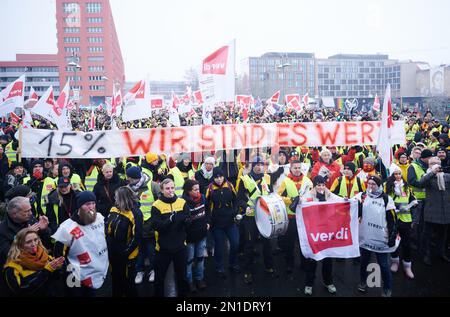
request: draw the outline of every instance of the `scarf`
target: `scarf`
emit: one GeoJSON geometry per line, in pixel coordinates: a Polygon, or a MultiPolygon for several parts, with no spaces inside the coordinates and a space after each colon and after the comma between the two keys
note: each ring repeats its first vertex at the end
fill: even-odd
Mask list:
{"type": "Polygon", "coordinates": [[[445,191],[446,189],[445,183],[444,174],[443,172],[440,172],[436,174],[437,178],[437,183],[440,191],[445,191]]]}
{"type": "Polygon", "coordinates": [[[30,254],[30,253],[23,251],[20,255],[18,260],[18,264],[19,264],[24,268],[28,270],[37,271],[44,269],[45,265],[48,263],[49,257],[47,252],[42,246],[38,246],[37,251],[35,255],[30,254]]]}
{"type": "Polygon", "coordinates": [[[213,170],[212,168],[210,172],[209,173],[206,169],[206,165],[204,163],[201,168],[203,175],[205,179],[210,180],[213,174],[213,170]]]}
{"type": "Polygon", "coordinates": [[[394,192],[396,196],[401,197],[403,193],[403,192],[402,188],[403,190],[404,183],[402,179],[400,182],[395,181],[394,184],[394,192]]]}
{"type": "Polygon", "coordinates": [[[289,172],[288,178],[291,179],[296,185],[298,191],[301,187],[303,176],[303,174],[302,174],[299,176],[298,177],[293,175],[290,173],[289,172]]]}
{"type": "Polygon", "coordinates": [[[368,190],[366,191],[368,196],[374,199],[378,198],[382,195],[383,191],[383,190],[382,186],[378,186],[380,187],[376,190],[378,191],[373,192],[368,190]]]}
{"type": "Polygon", "coordinates": [[[257,182],[263,178],[264,174],[264,173],[257,174],[253,172],[253,169],[250,173],[250,175],[255,181],[256,182],[257,182]]]}

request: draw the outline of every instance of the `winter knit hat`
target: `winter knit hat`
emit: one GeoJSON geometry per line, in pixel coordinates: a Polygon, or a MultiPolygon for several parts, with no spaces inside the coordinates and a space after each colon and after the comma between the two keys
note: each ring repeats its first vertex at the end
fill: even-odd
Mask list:
{"type": "Polygon", "coordinates": [[[370,164],[374,166],[375,166],[375,159],[372,157],[368,157],[363,160],[363,164],[370,164]]]}
{"type": "Polygon", "coordinates": [[[78,209],[83,205],[88,202],[97,202],[96,197],[91,191],[83,191],[85,192],[81,192],[76,195],[76,208],[78,209]]]}
{"type": "Polygon", "coordinates": [[[151,163],[159,159],[158,155],[154,153],[147,153],[146,156],[146,162],[150,164],[151,163]]]}
{"type": "Polygon", "coordinates": [[[216,177],[224,176],[224,174],[223,170],[219,167],[215,167],[213,170],[213,178],[218,178],[216,177]]]}
{"type": "Polygon", "coordinates": [[[258,156],[257,156],[253,158],[252,163],[252,168],[253,168],[258,164],[264,164],[264,161],[262,157],[258,156]]]}
{"type": "Polygon", "coordinates": [[[378,186],[382,186],[381,185],[382,182],[380,177],[376,175],[372,175],[368,177],[368,181],[371,180],[375,182],[378,186]]]}
{"type": "Polygon", "coordinates": [[[349,168],[352,172],[354,174],[356,170],[356,167],[354,163],[352,162],[347,162],[344,166],[349,168]]]}
{"type": "Polygon", "coordinates": [[[319,175],[318,175],[314,178],[313,183],[313,185],[314,187],[320,184],[326,184],[326,182],[325,178],[319,175]]]}
{"type": "Polygon", "coordinates": [[[35,160],[31,163],[30,168],[32,171],[36,165],[42,165],[40,166],[44,167],[44,161],[39,159],[37,160],[35,160]]]}
{"type": "Polygon", "coordinates": [[[131,178],[134,179],[140,179],[142,176],[141,169],[139,167],[135,166],[133,166],[126,170],[126,175],[131,178]]]}
{"type": "Polygon", "coordinates": [[[424,149],[421,154],[421,157],[420,158],[424,159],[432,157],[433,155],[432,151],[429,149],[424,149]]]}

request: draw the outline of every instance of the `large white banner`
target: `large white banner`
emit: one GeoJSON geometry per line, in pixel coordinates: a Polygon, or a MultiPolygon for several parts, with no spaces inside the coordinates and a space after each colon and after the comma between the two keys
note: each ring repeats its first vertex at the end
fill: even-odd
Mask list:
{"type": "Polygon", "coordinates": [[[203,60],[200,72],[199,81],[201,93],[203,97],[203,101],[208,104],[214,104],[220,102],[225,102],[234,101],[235,95],[235,40],[227,45],[222,47],[203,60]]]}
{"type": "MultiPolygon", "coordinates": [[[[105,158],[144,155],[149,152],[160,153],[184,153],[215,151],[219,150],[270,147],[303,146],[318,147],[316,146],[375,145],[378,137],[380,122],[323,122],[319,123],[283,123],[226,125],[215,126],[211,125],[149,129],[99,131],[88,133],[70,131],[30,129],[23,130],[22,157],[98,158],[105,158]]],[[[392,133],[394,144],[405,144],[404,121],[395,121],[392,133]]]]}
{"type": "Polygon", "coordinates": [[[332,203],[324,202],[309,202],[299,205],[296,212],[296,217],[301,251],[305,257],[318,261],[327,258],[352,258],[360,256],[358,234],[358,201],[353,199],[352,200],[332,203]]]}

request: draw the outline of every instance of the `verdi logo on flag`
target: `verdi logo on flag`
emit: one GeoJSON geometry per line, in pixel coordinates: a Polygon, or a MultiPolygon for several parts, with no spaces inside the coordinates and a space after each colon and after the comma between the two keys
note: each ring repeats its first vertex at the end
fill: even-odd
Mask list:
{"type": "Polygon", "coordinates": [[[224,75],[226,74],[228,55],[229,48],[228,46],[224,46],[216,51],[206,58],[203,62],[202,73],[205,74],[211,74],[224,75]]]}
{"type": "Polygon", "coordinates": [[[164,104],[163,99],[164,98],[153,98],[155,99],[151,99],[151,106],[152,110],[157,110],[162,109],[164,104]]]}
{"type": "Polygon", "coordinates": [[[359,256],[358,225],[358,204],[356,200],[344,202],[343,200],[331,203],[305,203],[301,205],[297,211],[297,223],[300,242],[302,252],[306,258],[310,258],[318,260],[328,257],[347,258],[359,256]]]}

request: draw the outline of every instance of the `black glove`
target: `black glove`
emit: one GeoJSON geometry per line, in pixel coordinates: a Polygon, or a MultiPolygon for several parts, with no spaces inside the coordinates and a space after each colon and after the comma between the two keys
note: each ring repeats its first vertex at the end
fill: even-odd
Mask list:
{"type": "Polygon", "coordinates": [[[289,207],[290,210],[294,212],[295,212],[300,201],[300,196],[296,196],[298,197],[295,197],[292,203],[289,207]]]}

